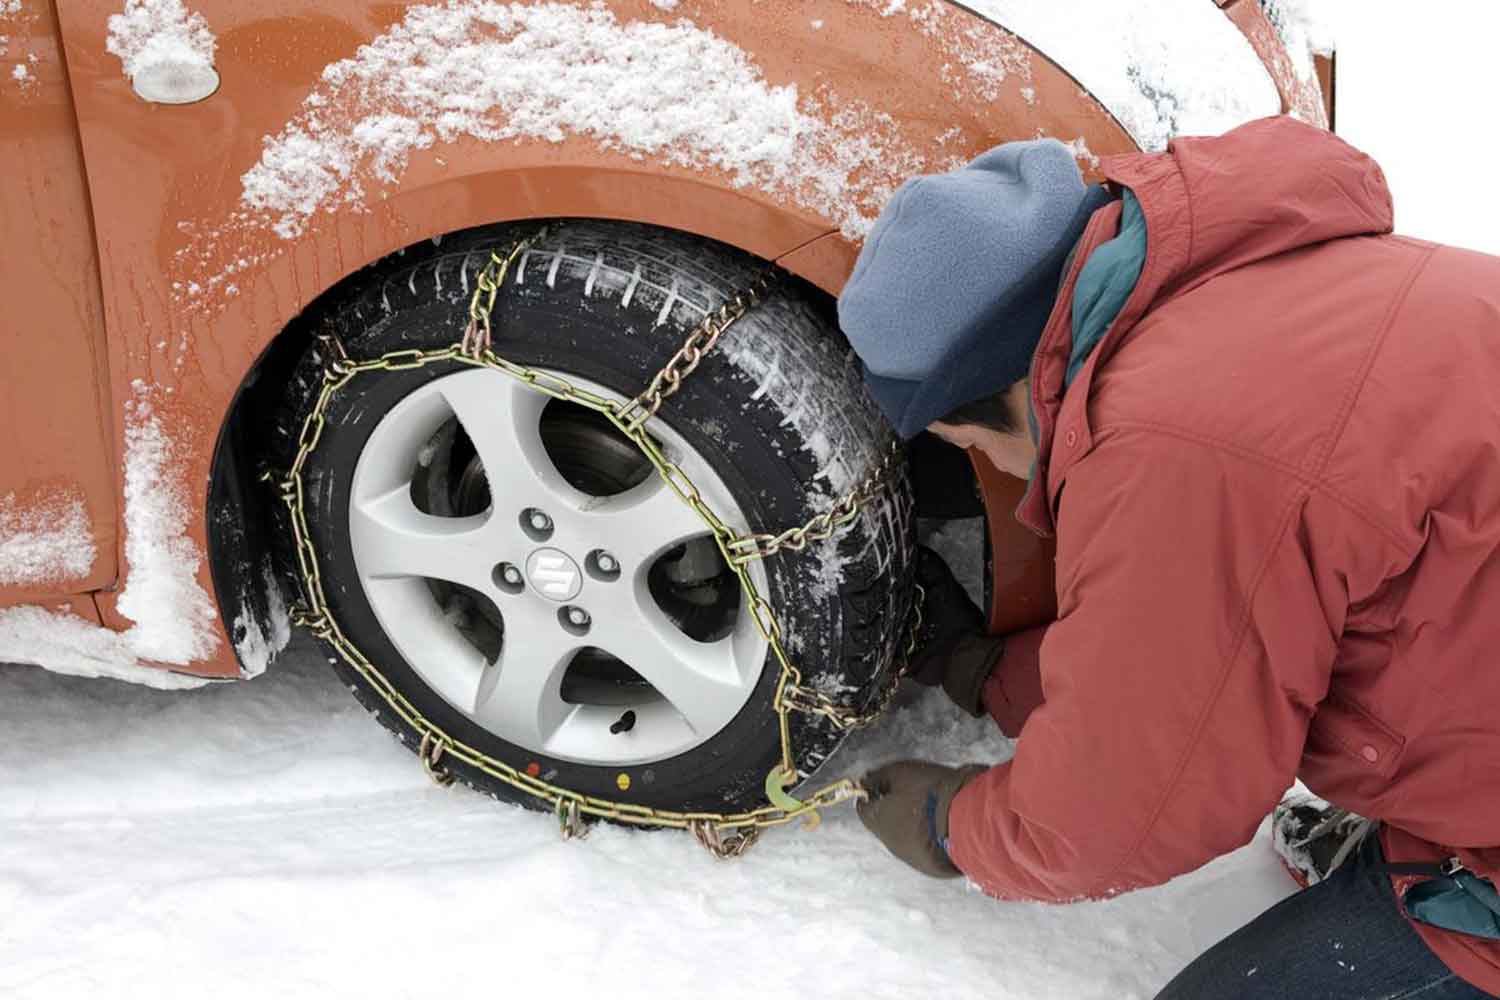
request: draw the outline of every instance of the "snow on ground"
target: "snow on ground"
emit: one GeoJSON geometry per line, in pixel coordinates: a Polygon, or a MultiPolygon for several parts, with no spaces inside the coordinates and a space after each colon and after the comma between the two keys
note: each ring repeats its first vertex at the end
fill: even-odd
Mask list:
{"type": "MultiPolygon", "coordinates": [[[[251,681],[170,695],[116,682],[67,679],[25,667],[0,667],[0,898],[0,994],[10,998],[132,997],[177,998],[514,996],[689,997],[712,991],[770,997],[1147,998],[1190,957],[1279,896],[1289,885],[1263,847],[1246,850],[1168,888],[1071,908],[996,903],[956,882],[932,881],[903,869],[864,832],[850,810],[830,813],[819,831],[774,831],[739,862],[715,862],[687,835],[600,828],[581,844],[560,842],[552,818],[428,782],[414,758],[365,715],[312,650],[298,643],[269,673],[251,681]]],[[[956,760],[1001,758],[1009,749],[989,725],[958,716],[929,693],[839,760],[847,770],[911,753],[956,760]]]]}

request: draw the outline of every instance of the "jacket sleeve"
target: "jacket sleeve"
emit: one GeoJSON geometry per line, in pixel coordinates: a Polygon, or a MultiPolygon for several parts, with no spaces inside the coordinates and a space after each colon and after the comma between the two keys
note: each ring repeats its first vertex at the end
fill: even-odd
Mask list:
{"type": "Polygon", "coordinates": [[[1047,627],[1041,627],[1006,635],[1004,651],[983,687],[981,696],[984,708],[1007,737],[1017,738],[1027,720],[1043,700],[1040,673],[1040,649],[1047,627]]]}
{"type": "Polygon", "coordinates": [[[951,805],[948,848],[956,865],[993,896],[1061,902],[1161,883],[1246,843],[1295,776],[1313,707],[1325,693],[1344,611],[1323,607],[1301,523],[1306,491],[1296,478],[1206,445],[1144,431],[1114,431],[1069,470],[1057,521],[1059,620],[1047,629],[1039,652],[1043,703],[1027,720],[1014,758],[967,783],[951,805]]]}

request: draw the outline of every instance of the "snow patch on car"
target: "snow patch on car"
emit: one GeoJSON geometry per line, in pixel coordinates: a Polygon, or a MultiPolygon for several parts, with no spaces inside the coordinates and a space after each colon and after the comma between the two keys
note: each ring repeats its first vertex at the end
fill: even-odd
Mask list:
{"type": "Polygon", "coordinates": [[[127,577],[115,607],[135,624],[123,632],[112,631],[71,612],[24,606],[0,610],[0,663],[29,663],[64,674],[125,680],[160,688],[198,687],[208,680],[175,674],[150,664],[184,665],[210,657],[219,645],[215,633],[216,609],[196,578],[203,557],[186,533],[190,512],[186,489],[180,478],[180,456],[156,413],[150,388],[138,379],[125,409],[124,516],[127,577]]]}
{"type": "Polygon", "coordinates": [[[13,493],[0,496],[0,585],[19,586],[50,584],[83,578],[91,571],[97,554],[90,523],[82,497],[76,490],[55,490],[42,493],[23,506],[13,493]]]}
{"type": "MultiPolygon", "coordinates": [[[[10,57],[13,42],[20,51],[30,47],[32,36],[31,27],[37,20],[35,13],[26,9],[21,0],[0,0],[0,57],[10,57]]],[[[35,95],[40,83],[36,68],[40,58],[34,50],[26,53],[25,58],[14,61],[6,74],[18,92],[25,96],[35,95]]]]}
{"type": "Polygon", "coordinates": [[[1078,161],[1092,169],[1097,170],[1101,164],[1101,158],[1090,149],[1085,137],[1080,136],[1070,141],[1064,143],[1078,161]]]}
{"type": "Polygon", "coordinates": [[[991,19],[1036,47],[1087,88],[1116,118],[1143,150],[1162,151],[1171,137],[1184,134],[1219,134],[1247,121],[1279,113],[1281,104],[1274,82],[1244,36],[1217,5],[1201,0],[1141,0],[1126,5],[1109,0],[1088,0],[1078,3],[1046,3],[1035,0],[961,0],[961,5],[991,19]]]}
{"type": "Polygon", "coordinates": [[[765,189],[834,221],[851,237],[863,236],[898,183],[928,166],[923,155],[903,139],[893,118],[827,90],[801,95],[795,85],[771,86],[744,50],[692,22],[621,21],[609,9],[552,3],[508,4],[484,0],[409,7],[403,19],[351,57],[329,65],[297,116],[264,144],[261,160],[242,176],[243,205],[268,216],[275,233],[288,240],[302,234],[313,214],[364,203],[367,183],[394,184],[412,152],[468,136],[487,142],[534,140],[557,143],[578,135],[632,156],[692,169],[723,171],[735,186],[765,189]]]}
{"type": "Polygon", "coordinates": [[[114,632],[73,613],[29,606],[0,609],[0,663],[34,664],[56,673],[82,677],[116,679],[165,690],[195,688],[211,683],[206,679],[173,672],[139,663],[130,633],[114,632]]]}
{"type": "Polygon", "coordinates": [[[1336,36],[1328,5],[1320,0],[1259,0],[1267,19],[1278,32],[1299,79],[1305,83],[1317,80],[1314,56],[1331,55],[1335,48],[1336,36]]]}
{"type": "MultiPolygon", "coordinates": [[[[943,81],[954,87],[955,97],[970,100],[993,101],[1001,97],[1001,86],[1007,79],[1018,78],[1024,85],[1032,80],[1032,49],[1012,33],[954,10],[948,0],[932,0],[910,3],[905,0],[847,0],[851,5],[875,9],[885,18],[904,17],[922,34],[941,48],[947,60],[940,69],[943,81]]],[[[1023,97],[1029,88],[1022,86],[1023,97]]]]}
{"type": "Polygon", "coordinates": [[[250,678],[264,673],[274,659],[289,644],[291,636],[291,622],[285,599],[269,562],[261,569],[268,614],[263,622],[249,601],[245,601],[231,628],[235,649],[245,677],[250,678]]]}
{"type": "Polygon", "coordinates": [[[136,623],[128,633],[136,656],[164,663],[185,664],[210,657],[218,644],[214,634],[215,606],[196,579],[203,557],[185,529],[191,512],[185,488],[179,477],[179,455],[156,413],[151,390],[142,380],[133,383],[134,398],[126,403],[125,442],[125,555],[130,570],[117,603],[118,611],[136,623]]]}
{"type": "Polygon", "coordinates": [[[187,10],[181,0],[126,0],[124,11],[109,18],[106,50],[120,59],[126,76],[134,82],[142,73],[192,73],[212,68],[217,41],[201,15],[187,10]]]}

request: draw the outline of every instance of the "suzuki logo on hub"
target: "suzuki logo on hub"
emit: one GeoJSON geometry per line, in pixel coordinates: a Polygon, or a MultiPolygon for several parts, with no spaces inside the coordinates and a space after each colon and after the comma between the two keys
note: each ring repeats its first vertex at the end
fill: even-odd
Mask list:
{"type": "Polygon", "coordinates": [[[570,600],[581,590],[582,575],[575,561],[562,551],[552,548],[542,548],[533,552],[526,562],[526,573],[532,587],[543,596],[558,602],[570,600]]]}

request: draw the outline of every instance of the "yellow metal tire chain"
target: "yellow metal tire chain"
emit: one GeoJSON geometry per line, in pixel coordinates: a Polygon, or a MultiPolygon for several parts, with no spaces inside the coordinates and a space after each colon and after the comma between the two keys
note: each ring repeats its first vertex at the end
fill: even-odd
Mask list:
{"type": "Polygon", "coordinates": [[[705,318],[642,394],[624,404],[580,388],[561,377],[514,363],[490,350],[490,312],[508,267],[540,236],[541,232],[512,246],[504,255],[494,251],[479,277],[470,308],[470,320],[461,343],[439,350],[403,349],[368,360],[351,360],[335,336],[326,333],[319,339],[329,357],[316,403],[301,426],[296,457],[281,484],[281,495],[289,510],[304,601],[293,618],[335,649],[418,738],[423,769],[438,783],[449,784],[453,777],[439,763],[450,757],[551,806],[565,838],[585,835],[587,817],[640,826],[686,829],[719,858],[740,856],[765,828],[801,819],[815,827],[820,809],[865,797],[865,790],[853,779],[839,780],[800,800],[786,792],[797,781],[789,718],[792,711],[822,716],[839,728],[854,729],[871,723],[887,709],[921,626],[921,588],[915,594],[907,640],[881,694],[867,712],[856,713],[801,683],[803,677],[786,652],[777,618],[749,575],[748,564],[783,550],[801,550],[810,542],[826,539],[858,518],[860,511],[892,483],[900,469],[898,444],[863,482],[807,524],[776,534],[739,534],[710,508],[686,473],[666,457],[644,428],[728,327],[765,298],[771,286],[767,275],[705,318]],[[665,810],[581,794],[517,769],[453,737],[423,715],[348,638],[330,613],[306,519],[303,476],[307,461],[320,441],[330,400],[348,384],[365,373],[400,371],[446,362],[500,371],[547,395],[595,411],[636,444],[668,486],[702,518],[739,581],[754,622],[772,650],[781,671],[773,704],[778,717],[781,758],[765,779],[770,806],[734,813],[665,810]]]}

